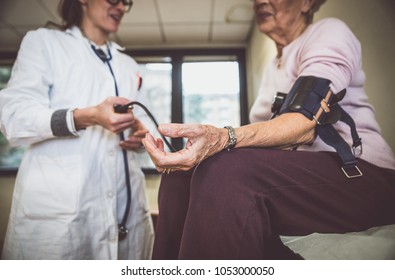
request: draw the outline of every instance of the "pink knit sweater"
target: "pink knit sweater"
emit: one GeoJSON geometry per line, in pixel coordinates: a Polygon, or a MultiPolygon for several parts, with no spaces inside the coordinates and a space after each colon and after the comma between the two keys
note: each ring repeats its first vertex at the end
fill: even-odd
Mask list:
{"type": "MultiPolygon", "coordinates": [[[[353,118],[356,123],[358,132],[362,139],[363,147],[363,154],[359,157],[377,166],[395,170],[395,160],[391,149],[381,135],[379,126],[375,118],[373,107],[368,103],[368,99],[364,90],[365,75],[362,69],[361,47],[358,40],[347,26],[341,20],[329,18],[317,22],[309,26],[301,36],[285,47],[281,58],[273,60],[265,69],[258,96],[250,112],[250,122],[255,122],[269,120],[271,113],[271,104],[276,92],[288,93],[298,77],[311,75],[328,79],[332,81],[331,88],[336,93],[347,87],[347,94],[340,104],[353,118]]],[[[334,151],[334,149],[324,143],[318,136],[313,145],[302,145],[297,150],[314,151],[334,151]]],[[[338,122],[334,126],[351,146],[352,142],[349,127],[342,122],[338,122]]]]}

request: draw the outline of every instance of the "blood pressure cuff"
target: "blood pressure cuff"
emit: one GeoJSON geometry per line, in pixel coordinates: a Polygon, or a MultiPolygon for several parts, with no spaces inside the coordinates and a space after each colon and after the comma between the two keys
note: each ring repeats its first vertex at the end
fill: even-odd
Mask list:
{"type": "Polygon", "coordinates": [[[331,81],[327,79],[314,77],[315,76],[302,76],[297,79],[294,85],[288,94],[280,110],[280,114],[287,112],[299,112],[311,120],[315,119],[318,125],[329,123],[336,123],[341,118],[341,114],[336,107],[328,111],[323,107],[321,106],[321,102],[327,103],[327,107],[331,107],[339,102],[345,96],[346,90],[343,90],[337,94],[333,94],[330,90],[331,81]],[[316,116],[320,108],[324,110],[318,118],[316,116]]]}
{"type": "Polygon", "coordinates": [[[363,173],[358,169],[355,155],[355,148],[361,146],[360,150],[362,153],[362,144],[357,132],[355,123],[351,116],[341,108],[338,102],[344,98],[346,91],[345,89],[336,94],[332,93],[330,87],[331,81],[327,79],[310,76],[301,76],[296,81],[289,93],[285,96],[283,104],[279,110],[279,114],[290,112],[299,112],[311,120],[315,120],[317,124],[316,130],[319,137],[327,144],[335,148],[342,161],[342,170],[348,178],[360,177],[363,173]],[[353,152],[351,148],[332,125],[340,120],[350,126],[351,133],[353,140],[353,152]],[[322,112],[318,117],[317,114],[322,107],[322,112]],[[326,102],[326,106],[321,105],[326,102]]]}

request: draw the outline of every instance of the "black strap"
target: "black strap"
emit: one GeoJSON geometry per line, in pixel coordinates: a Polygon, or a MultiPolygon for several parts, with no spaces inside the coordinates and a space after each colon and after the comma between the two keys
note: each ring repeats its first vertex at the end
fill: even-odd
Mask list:
{"type": "Polygon", "coordinates": [[[357,163],[355,156],[352,152],[350,147],[337,131],[331,124],[327,124],[323,125],[318,125],[316,129],[319,137],[327,144],[331,146],[336,150],[340,157],[344,166],[355,166],[357,163]]]}
{"type": "Polygon", "coordinates": [[[355,123],[351,116],[338,104],[336,104],[332,106],[333,109],[338,110],[341,112],[341,116],[340,121],[341,121],[347,124],[350,128],[351,133],[353,141],[353,143],[352,147],[355,148],[359,147],[360,146],[362,150],[362,143],[361,139],[358,134],[355,123]]]}

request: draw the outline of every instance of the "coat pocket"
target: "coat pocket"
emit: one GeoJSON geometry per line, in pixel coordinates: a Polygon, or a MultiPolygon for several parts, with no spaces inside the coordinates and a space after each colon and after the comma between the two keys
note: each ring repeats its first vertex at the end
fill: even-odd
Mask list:
{"type": "Polygon", "coordinates": [[[82,170],[81,157],[77,155],[54,157],[39,155],[31,158],[26,176],[23,181],[23,190],[21,193],[21,200],[25,215],[31,218],[57,218],[63,215],[70,215],[75,214],[78,210],[79,195],[81,191],[82,183],[82,178],[81,174],[82,170]]]}

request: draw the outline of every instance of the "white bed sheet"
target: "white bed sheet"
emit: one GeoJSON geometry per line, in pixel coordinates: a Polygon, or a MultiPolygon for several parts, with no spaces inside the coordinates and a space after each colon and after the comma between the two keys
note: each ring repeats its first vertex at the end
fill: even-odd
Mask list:
{"type": "Polygon", "coordinates": [[[323,234],[315,233],[305,236],[281,236],[282,242],[292,250],[300,255],[304,258],[309,260],[389,260],[395,260],[395,224],[386,226],[374,227],[362,232],[353,232],[342,234],[323,234]]]}

